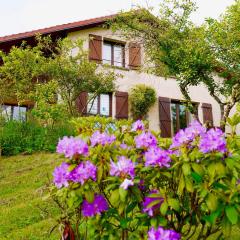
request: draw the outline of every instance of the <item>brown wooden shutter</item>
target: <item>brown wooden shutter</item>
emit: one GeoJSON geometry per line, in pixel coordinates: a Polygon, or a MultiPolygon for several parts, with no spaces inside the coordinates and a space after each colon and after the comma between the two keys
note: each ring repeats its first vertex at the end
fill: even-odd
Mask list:
{"type": "Polygon", "coordinates": [[[213,124],[213,116],[212,109],[212,105],[207,103],[202,103],[203,119],[203,123],[211,122],[209,123],[213,124]]]}
{"type": "Polygon", "coordinates": [[[159,97],[159,115],[160,123],[161,137],[171,137],[171,119],[170,106],[171,100],[168,98],[163,97],[159,97]]]}
{"type": "Polygon", "coordinates": [[[136,43],[130,43],[129,46],[129,67],[132,69],[136,69],[140,67],[141,65],[141,48],[140,44],[136,43]]]}
{"type": "Polygon", "coordinates": [[[128,118],[128,93],[126,92],[117,92],[115,93],[116,101],[116,116],[114,116],[118,119],[128,118]]]}
{"type": "Polygon", "coordinates": [[[77,110],[81,115],[85,115],[87,112],[87,101],[88,93],[86,92],[81,92],[79,96],[76,100],[76,104],[77,110]]]}
{"type": "Polygon", "coordinates": [[[91,60],[95,61],[99,63],[101,63],[102,59],[102,38],[101,36],[91,35],[90,33],[89,38],[89,60],[91,60]]]}

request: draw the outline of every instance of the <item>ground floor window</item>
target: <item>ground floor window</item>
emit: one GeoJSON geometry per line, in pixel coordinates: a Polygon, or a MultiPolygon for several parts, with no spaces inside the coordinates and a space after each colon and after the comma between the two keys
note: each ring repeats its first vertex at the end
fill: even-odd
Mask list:
{"type": "MultiPolygon", "coordinates": [[[[171,102],[171,117],[172,131],[172,135],[176,134],[180,129],[182,129],[186,128],[193,118],[192,114],[189,112],[184,104],[180,102],[173,102],[175,101],[171,102]]],[[[197,107],[197,106],[198,105],[194,106],[197,107]]]]}
{"type": "Polygon", "coordinates": [[[110,116],[111,116],[111,106],[112,102],[111,99],[111,95],[109,94],[101,94],[97,96],[94,99],[94,95],[91,93],[88,94],[88,99],[92,99],[89,101],[88,102],[87,109],[87,113],[93,115],[110,116]]]}
{"type": "Polygon", "coordinates": [[[26,106],[22,106],[12,105],[5,104],[1,106],[0,105],[0,110],[1,114],[5,119],[9,121],[10,120],[25,121],[26,119],[27,108],[26,106]]]}

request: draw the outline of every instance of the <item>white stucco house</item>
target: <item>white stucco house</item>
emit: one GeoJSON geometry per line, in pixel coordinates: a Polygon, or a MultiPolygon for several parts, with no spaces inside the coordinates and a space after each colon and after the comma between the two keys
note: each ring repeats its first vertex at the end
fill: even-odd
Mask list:
{"type": "MultiPolygon", "coordinates": [[[[117,91],[113,93],[103,94],[96,98],[91,109],[87,106],[86,110],[93,114],[97,114],[119,118],[128,118],[130,115],[130,110],[128,102],[128,94],[131,88],[137,84],[144,84],[152,87],[157,91],[158,100],[148,113],[148,118],[151,129],[158,131],[161,130],[162,137],[169,137],[181,128],[184,128],[191,120],[191,116],[186,110],[185,106],[181,103],[183,97],[175,79],[171,78],[167,79],[138,71],[137,69],[144,64],[144,49],[139,45],[133,42],[126,42],[118,34],[114,34],[111,30],[102,27],[105,22],[114,17],[114,15],[102,17],[61,25],[3,37],[0,37],[0,49],[8,52],[13,45],[18,46],[23,40],[30,44],[34,44],[34,38],[37,33],[45,35],[50,34],[53,38],[68,37],[73,40],[80,38],[84,39],[84,46],[89,52],[89,60],[98,62],[100,64],[108,64],[115,67],[115,71],[123,76],[116,81],[117,91]]],[[[215,127],[220,125],[220,109],[218,104],[209,94],[207,90],[204,86],[190,87],[190,95],[198,110],[198,115],[201,122],[212,121],[215,127]]],[[[5,107],[10,109],[13,118],[18,116],[19,107],[12,102],[6,102],[5,107]]],[[[80,93],[78,101],[78,108],[81,109],[87,101],[88,93],[80,93]]],[[[25,112],[28,106],[22,106],[20,111],[25,112]]]]}

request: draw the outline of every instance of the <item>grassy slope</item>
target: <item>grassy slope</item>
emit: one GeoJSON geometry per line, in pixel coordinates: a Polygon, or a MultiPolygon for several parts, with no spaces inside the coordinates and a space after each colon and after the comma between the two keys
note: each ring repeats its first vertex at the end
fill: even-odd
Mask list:
{"type": "Polygon", "coordinates": [[[58,211],[54,204],[50,202],[45,202],[41,199],[44,195],[44,186],[48,181],[48,175],[51,179],[51,173],[54,167],[57,163],[57,155],[51,154],[36,154],[28,156],[19,156],[4,158],[5,157],[0,158],[0,240],[6,239],[23,240],[57,239],[59,239],[58,233],[56,231],[49,235],[49,232],[56,223],[53,218],[58,214],[58,211]]]}
{"type": "MultiPolygon", "coordinates": [[[[48,240],[60,239],[56,229],[50,236],[49,234],[50,230],[56,223],[53,217],[58,215],[58,211],[54,204],[49,199],[48,202],[44,202],[42,198],[44,195],[44,185],[49,181],[47,177],[51,178],[52,168],[59,163],[59,157],[54,154],[45,154],[35,154],[28,156],[23,156],[19,155],[14,157],[0,158],[0,240],[48,240]]],[[[231,237],[231,240],[236,240],[240,239],[240,233],[239,229],[235,228],[231,237]]]]}

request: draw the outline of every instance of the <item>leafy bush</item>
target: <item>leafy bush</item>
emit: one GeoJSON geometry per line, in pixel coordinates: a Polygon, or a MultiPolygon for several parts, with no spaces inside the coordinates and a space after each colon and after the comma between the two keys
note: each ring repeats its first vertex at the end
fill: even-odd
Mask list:
{"type": "Polygon", "coordinates": [[[44,127],[37,123],[33,122],[29,122],[9,121],[4,124],[0,129],[0,148],[3,155],[15,155],[23,152],[30,153],[43,150],[52,152],[55,151],[58,139],[66,135],[69,136],[74,134],[74,131],[69,124],[59,124],[52,127],[44,127]]]}
{"type": "Polygon", "coordinates": [[[131,110],[132,116],[133,114],[133,119],[143,119],[146,115],[151,107],[153,106],[156,101],[156,93],[154,89],[150,87],[143,84],[138,84],[140,85],[136,85],[133,89],[132,87],[129,98],[130,100],[131,110]]]}
{"type": "MultiPolygon", "coordinates": [[[[148,130],[141,121],[137,121],[132,126],[126,125],[110,133],[104,129],[94,131],[91,127],[80,132],[80,136],[76,138],[65,137],[59,141],[57,148],[58,153],[65,155],[65,161],[54,170],[54,184],[50,189],[52,198],[61,206],[62,214],[60,221],[63,227],[65,237],[71,235],[78,239],[146,239],[147,234],[149,240],[164,239],[169,240],[180,239],[180,234],[183,239],[205,239],[209,236],[215,235],[217,239],[227,239],[230,235],[232,226],[240,224],[240,188],[239,181],[240,159],[240,141],[237,136],[231,137],[226,140],[223,133],[220,129],[206,129],[197,122],[193,122],[188,128],[177,133],[170,145],[168,141],[162,141],[159,135],[148,130]]],[[[78,131],[83,126],[76,124],[78,131]]]]}

